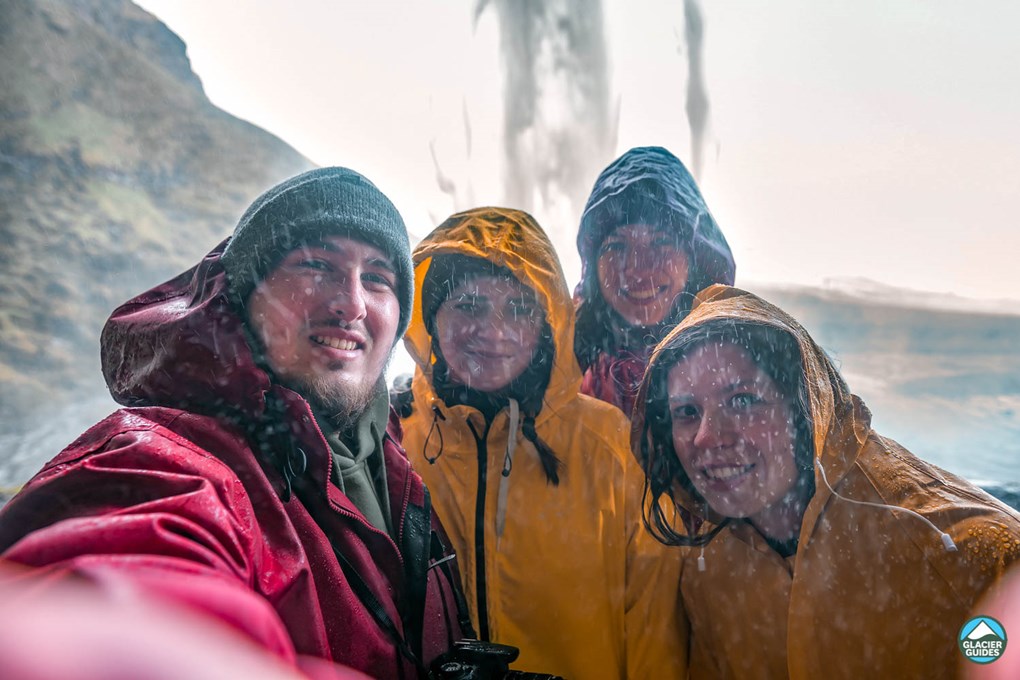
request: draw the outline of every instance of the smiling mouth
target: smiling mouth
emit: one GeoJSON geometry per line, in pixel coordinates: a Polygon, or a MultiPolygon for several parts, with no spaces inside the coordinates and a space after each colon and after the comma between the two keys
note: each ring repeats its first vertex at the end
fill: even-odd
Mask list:
{"type": "Polygon", "coordinates": [[[741,466],[720,466],[709,468],[705,468],[701,471],[705,478],[712,481],[730,481],[747,473],[755,466],[752,464],[741,466]]]}
{"type": "Polygon", "coordinates": [[[667,286],[660,286],[656,287],[637,290],[633,290],[623,289],[620,291],[621,295],[629,300],[640,303],[652,301],[666,291],[667,286]]]}
{"type": "Polygon", "coordinates": [[[485,360],[496,361],[506,360],[510,358],[510,354],[496,352],[486,349],[466,349],[465,353],[485,360]]]}
{"type": "Polygon", "coordinates": [[[311,336],[311,340],[317,344],[334,349],[349,351],[358,349],[359,344],[355,341],[332,337],[316,336],[311,336]]]}

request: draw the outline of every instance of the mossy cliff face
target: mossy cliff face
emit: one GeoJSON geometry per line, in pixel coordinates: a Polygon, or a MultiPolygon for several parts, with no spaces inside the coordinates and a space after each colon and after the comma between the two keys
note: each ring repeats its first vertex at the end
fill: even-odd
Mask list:
{"type": "Polygon", "coordinates": [[[276,137],[212,106],[190,66],[183,42],[160,21],[126,0],[4,0],[0,5],[0,385],[0,436],[25,433],[79,399],[105,393],[99,369],[98,335],[103,323],[115,305],[188,267],[232,229],[244,207],[266,187],[312,166],[310,162],[276,137]]]}

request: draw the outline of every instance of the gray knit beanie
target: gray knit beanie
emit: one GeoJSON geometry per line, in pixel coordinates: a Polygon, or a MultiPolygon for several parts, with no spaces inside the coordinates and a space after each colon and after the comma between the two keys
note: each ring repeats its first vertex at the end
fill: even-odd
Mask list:
{"type": "Polygon", "coordinates": [[[413,301],[413,268],[407,231],[401,216],[390,200],[369,180],[353,170],[340,167],[326,167],[302,173],[271,188],[254,201],[241,218],[221,258],[235,302],[243,307],[258,283],[294,248],[332,236],[347,237],[373,245],[389,255],[396,271],[400,317],[397,339],[402,337],[408,325],[413,301]]]}

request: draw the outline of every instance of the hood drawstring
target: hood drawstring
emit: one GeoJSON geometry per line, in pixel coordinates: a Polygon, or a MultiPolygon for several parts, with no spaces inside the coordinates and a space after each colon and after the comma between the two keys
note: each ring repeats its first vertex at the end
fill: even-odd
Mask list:
{"type": "Polygon", "coordinates": [[[433,417],[432,422],[423,446],[423,455],[430,464],[435,464],[439,457],[442,455],[444,447],[444,438],[442,430],[438,425],[438,421],[447,419],[437,404],[432,404],[433,417]],[[439,447],[438,451],[434,457],[430,457],[428,453],[429,443],[434,432],[438,432],[439,447]]]}
{"type": "Polygon", "coordinates": [[[292,495],[293,485],[294,480],[300,479],[307,470],[307,455],[301,447],[295,445],[288,447],[285,461],[282,470],[286,485],[284,502],[288,501],[292,495]]]}
{"type": "Polygon", "coordinates": [[[497,551],[505,526],[509,480],[512,468],[513,456],[517,443],[517,433],[520,422],[520,409],[517,400],[509,398],[509,407],[508,437],[503,467],[500,480],[497,499],[496,529],[497,541],[497,551]]]}
{"type": "Polygon", "coordinates": [[[816,458],[816,466],[820,473],[824,483],[831,493],[836,497],[847,502],[865,506],[869,506],[886,509],[892,511],[901,511],[907,513],[916,517],[925,523],[940,536],[943,546],[947,552],[954,552],[959,550],[949,534],[943,531],[927,518],[917,512],[904,507],[866,501],[857,500],[845,497],[836,492],[828,481],[824,468],[816,458]]]}

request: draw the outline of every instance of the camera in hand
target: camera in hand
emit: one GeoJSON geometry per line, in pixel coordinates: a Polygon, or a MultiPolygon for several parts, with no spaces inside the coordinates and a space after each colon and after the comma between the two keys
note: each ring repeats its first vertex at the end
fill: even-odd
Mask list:
{"type": "Polygon", "coordinates": [[[509,665],[519,656],[519,649],[512,646],[470,639],[456,642],[453,649],[432,663],[431,676],[437,680],[563,680],[558,676],[547,674],[513,670],[509,670],[509,665]]]}

